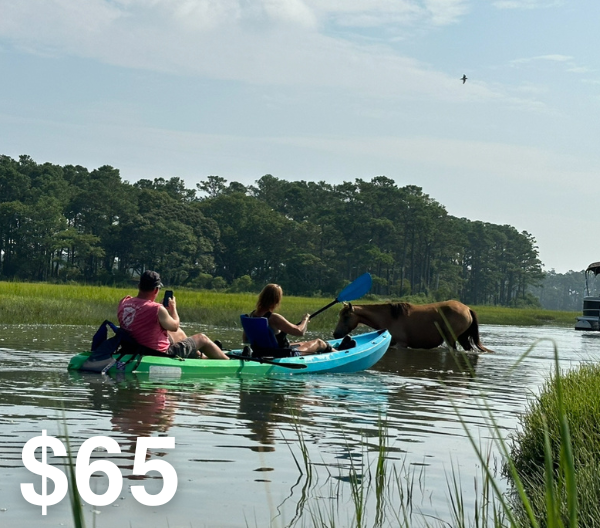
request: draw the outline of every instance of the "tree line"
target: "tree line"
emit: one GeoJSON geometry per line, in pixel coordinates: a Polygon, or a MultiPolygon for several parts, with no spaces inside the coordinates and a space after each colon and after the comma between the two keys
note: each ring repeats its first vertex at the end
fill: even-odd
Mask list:
{"type": "Polygon", "coordinates": [[[325,182],[286,181],[267,174],[249,186],[217,176],[208,176],[190,190],[179,177],[123,181],[118,170],[106,165],[91,171],[81,166],[38,163],[25,154],[17,160],[0,155],[0,279],[47,281],[80,281],[113,284],[127,283],[145,269],[157,269],[167,284],[254,292],[268,282],[279,282],[287,293],[297,295],[335,295],[343,286],[367,270],[373,275],[375,294],[397,298],[420,298],[424,300],[461,299],[464,303],[515,306],[537,302],[530,290],[544,278],[534,236],[511,227],[450,216],[444,207],[413,184],[401,187],[385,176],[333,185],[325,182]]]}
{"type": "Polygon", "coordinates": [[[589,293],[586,288],[586,279],[584,270],[576,271],[571,270],[565,273],[558,273],[553,269],[548,272],[546,272],[542,283],[531,287],[531,291],[534,296],[538,298],[541,306],[546,309],[568,311],[582,311],[584,296],[588,293],[593,296],[600,296],[600,278],[596,278],[592,275],[588,276],[588,281],[589,293]]]}

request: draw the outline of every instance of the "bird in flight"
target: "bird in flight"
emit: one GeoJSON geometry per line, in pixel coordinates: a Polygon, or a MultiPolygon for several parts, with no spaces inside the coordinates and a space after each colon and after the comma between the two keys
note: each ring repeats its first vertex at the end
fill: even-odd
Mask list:
{"type": "Polygon", "coordinates": [[[466,81],[467,79],[467,78],[465,74],[464,73],[461,79],[463,82],[464,85],[466,81]]]}

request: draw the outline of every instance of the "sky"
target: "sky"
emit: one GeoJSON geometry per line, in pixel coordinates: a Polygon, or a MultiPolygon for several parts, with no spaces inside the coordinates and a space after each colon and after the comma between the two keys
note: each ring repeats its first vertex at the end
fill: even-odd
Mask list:
{"type": "Polygon", "coordinates": [[[400,186],[416,184],[454,216],[515,227],[534,236],[545,271],[581,270],[600,258],[596,229],[600,222],[600,31],[600,1],[589,0],[0,0],[0,153],[15,158],[25,153],[39,163],[82,165],[90,170],[107,164],[119,169],[124,180],[181,177],[190,189],[211,174],[249,186],[266,173],[287,180],[325,181],[334,184],[385,175],[400,186]]]}

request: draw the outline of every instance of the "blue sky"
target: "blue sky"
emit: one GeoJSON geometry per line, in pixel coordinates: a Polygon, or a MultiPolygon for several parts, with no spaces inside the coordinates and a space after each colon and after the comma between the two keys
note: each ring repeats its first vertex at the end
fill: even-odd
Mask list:
{"type": "Polygon", "coordinates": [[[417,185],[455,216],[514,226],[535,236],[545,268],[562,272],[581,269],[600,258],[596,229],[600,195],[598,180],[600,164],[600,67],[598,63],[600,2],[583,0],[0,0],[0,153],[15,157],[26,153],[39,162],[83,165],[90,169],[107,164],[119,168],[124,180],[179,176],[191,187],[210,174],[249,185],[266,173],[285,179],[339,182],[385,175],[401,185],[417,185]]]}

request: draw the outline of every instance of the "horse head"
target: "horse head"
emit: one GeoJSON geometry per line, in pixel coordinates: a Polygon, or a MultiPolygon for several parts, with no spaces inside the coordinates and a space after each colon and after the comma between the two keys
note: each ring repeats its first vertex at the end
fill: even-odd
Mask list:
{"type": "Polygon", "coordinates": [[[345,303],[339,315],[339,319],[336,327],[333,333],[334,338],[338,339],[344,337],[357,327],[359,319],[354,310],[351,303],[345,303]]]}

